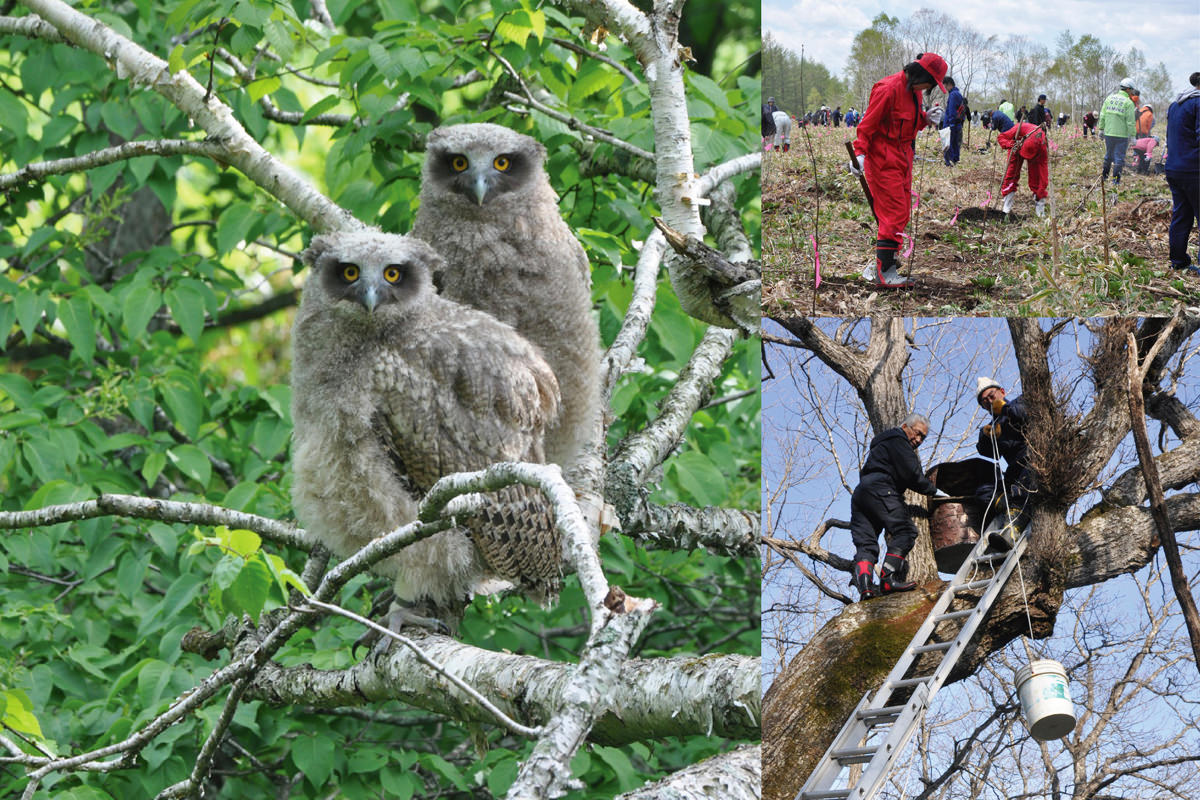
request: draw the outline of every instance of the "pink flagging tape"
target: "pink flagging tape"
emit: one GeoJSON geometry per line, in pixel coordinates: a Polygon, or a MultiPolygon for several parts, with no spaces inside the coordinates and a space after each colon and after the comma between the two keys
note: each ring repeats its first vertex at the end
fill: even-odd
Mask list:
{"type": "Polygon", "coordinates": [[[812,242],[814,252],[815,274],[815,283],[814,288],[819,288],[821,281],[821,271],[818,247],[815,239],[815,235],[810,234],[810,239],[812,242]]]}
{"type": "Polygon", "coordinates": [[[901,258],[907,258],[913,252],[914,244],[914,240],[905,233],[901,233],[901,239],[907,242],[907,246],[904,251],[900,255],[901,258]]]}
{"type": "Polygon", "coordinates": [[[955,212],[950,222],[951,226],[955,224],[958,218],[960,211],[959,207],[956,206],[955,212]]]}
{"type": "Polygon", "coordinates": [[[991,197],[992,199],[992,194],[990,190],[988,190],[986,199],[980,205],[980,209],[986,208],[990,203],[991,197]]]}

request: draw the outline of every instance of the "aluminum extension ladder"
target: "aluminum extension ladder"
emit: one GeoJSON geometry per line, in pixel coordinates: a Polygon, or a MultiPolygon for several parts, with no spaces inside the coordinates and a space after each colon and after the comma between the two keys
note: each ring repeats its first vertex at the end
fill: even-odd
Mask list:
{"type": "Polygon", "coordinates": [[[874,694],[867,692],[824,754],[798,794],[795,800],[870,800],[884,783],[894,763],[920,724],[933,697],[944,683],[964,650],[1011,575],[1027,545],[1029,529],[1027,525],[1008,553],[985,554],[988,536],[983,535],[948,584],[881,687],[874,694]],[[904,677],[921,654],[942,651],[943,656],[931,674],[915,677],[904,677]],[[980,590],[984,591],[974,608],[947,612],[955,594],[980,590]],[[930,639],[938,625],[962,620],[962,626],[952,638],[935,641],[930,639]],[[898,703],[892,700],[892,695],[907,689],[913,690],[906,702],[898,703]],[[850,766],[865,764],[857,781],[851,781],[850,766]],[[988,577],[977,577],[980,570],[991,571],[988,577]]]}

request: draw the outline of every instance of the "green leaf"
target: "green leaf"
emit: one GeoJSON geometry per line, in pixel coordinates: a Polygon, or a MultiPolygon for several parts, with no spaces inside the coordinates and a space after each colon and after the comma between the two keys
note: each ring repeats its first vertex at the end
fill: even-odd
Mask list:
{"type": "Polygon", "coordinates": [[[524,48],[529,36],[534,31],[533,25],[528,24],[528,15],[520,12],[516,12],[503,18],[496,26],[497,35],[524,48]],[[522,20],[527,21],[522,24],[522,20]]]}
{"type": "Polygon", "coordinates": [[[269,19],[263,27],[265,36],[285,64],[293,53],[294,44],[287,26],[281,21],[277,19],[269,19]]]}
{"type": "Polygon", "coordinates": [[[232,252],[241,241],[245,240],[250,227],[256,220],[256,213],[252,206],[247,203],[239,202],[233,204],[222,213],[217,225],[217,244],[219,253],[225,253],[232,252]]]}
{"type": "Polygon", "coordinates": [[[328,111],[337,105],[340,99],[337,95],[328,95],[311,106],[304,114],[301,120],[301,124],[306,123],[315,117],[328,111]]]}
{"type": "Polygon", "coordinates": [[[191,444],[183,444],[171,449],[167,454],[172,463],[186,475],[206,487],[211,479],[212,466],[208,458],[200,448],[191,444]]]}
{"type": "Polygon", "coordinates": [[[730,116],[735,114],[729,102],[725,93],[715,81],[708,77],[695,72],[688,72],[689,84],[696,90],[713,106],[720,112],[730,116]]]}
{"type": "Polygon", "coordinates": [[[91,361],[95,351],[96,333],[91,315],[91,306],[84,297],[76,296],[64,302],[59,302],[58,315],[67,332],[68,338],[79,357],[87,364],[91,361]]]}
{"type": "Polygon", "coordinates": [[[593,753],[611,769],[616,777],[619,787],[622,791],[630,789],[642,783],[627,754],[620,749],[598,745],[593,747],[593,753]]]}
{"type": "Polygon", "coordinates": [[[0,701],[3,705],[0,717],[4,724],[14,730],[40,739],[44,739],[40,724],[34,714],[32,701],[24,691],[19,689],[9,689],[0,694],[0,701]]]}
{"type": "Polygon", "coordinates": [[[44,420],[44,415],[36,411],[24,410],[20,410],[0,415],[0,430],[13,430],[30,425],[42,423],[44,420]]]}
{"type": "Polygon", "coordinates": [[[487,775],[486,780],[489,792],[496,797],[501,797],[505,795],[517,776],[519,764],[516,756],[504,757],[493,765],[487,775]]]}
{"type": "Polygon", "coordinates": [[[22,375],[15,373],[0,373],[0,388],[12,401],[17,408],[28,408],[33,405],[34,390],[31,382],[22,375]]]}
{"type": "Polygon", "coordinates": [[[36,327],[41,320],[45,305],[42,296],[33,290],[25,289],[17,294],[14,300],[17,321],[25,335],[27,342],[32,343],[36,327]]]}
{"type": "Polygon", "coordinates": [[[329,776],[332,772],[335,744],[331,737],[319,736],[302,736],[296,739],[291,748],[292,759],[295,766],[302,771],[315,788],[323,789],[329,776]]]}
{"type": "Polygon", "coordinates": [[[441,775],[461,791],[469,791],[469,784],[459,768],[437,754],[426,753],[419,756],[418,761],[430,770],[441,775]]]}
{"type": "Polygon", "coordinates": [[[193,287],[183,284],[167,290],[165,294],[165,299],[173,317],[185,335],[195,343],[198,343],[204,324],[204,296],[193,287]]]}
{"type": "Polygon", "coordinates": [[[162,297],[160,292],[151,286],[143,285],[133,286],[126,294],[122,306],[122,317],[124,321],[127,335],[135,339],[141,336],[154,314],[162,305],[162,297]]]}
{"type": "Polygon", "coordinates": [[[173,372],[170,380],[160,386],[160,394],[172,420],[186,436],[194,439],[198,434],[203,412],[203,396],[195,376],[180,370],[173,372]]]}
{"type": "Polygon", "coordinates": [[[240,529],[226,530],[221,533],[221,538],[225,547],[239,556],[245,559],[257,554],[261,547],[261,538],[256,532],[240,529]]]}
{"type": "Polygon", "coordinates": [[[13,94],[7,90],[0,91],[0,130],[11,131],[19,137],[27,136],[28,117],[25,105],[13,94]]]}
{"type": "Polygon", "coordinates": [[[420,784],[418,779],[407,770],[393,767],[387,767],[379,774],[381,786],[390,800],[411,800],[418,788],[423,788],[420,784]]]}
{"type": "Polygon", "coordinates": [[[385,751],[359,748],[353,751],[348,758],[348,770],[352,773],[359,773],[368,772],[373,774],[379,771],[388,761],[388,755],[385,751]]]}
{"type": "Polygon", "coordinates": [[[392,80],[399,79],[404,73],[403,67],[381,43],[372,41],[368,46],[368,52],[372,62],[383,75],[392,80]]]}
{"type": "Polygon", "coordinates": [[[258,77],[247,85],[247,91],[249,96],[252,101],[257,102],[265,96],[269,95],[278,90],[282,87],[282,82],[280,78],[274,75],[258,77]]]}
{"type": "Polygon", "coordinates": [[[727,487],[724,475],[707,455],[693,450],[687,450],[675,456],[669,464],[678,482],[695,500],[704,505],[719,505],[727,496],[727,487]]]}
{"type": "Polygon", "coordinates": [[[137,133],[138,121],[133,111],[122,101],[111,101],[103,103],[100,110],[101,117],[108,129],[117,134],[123,139],[132,140],[137,133]]]}

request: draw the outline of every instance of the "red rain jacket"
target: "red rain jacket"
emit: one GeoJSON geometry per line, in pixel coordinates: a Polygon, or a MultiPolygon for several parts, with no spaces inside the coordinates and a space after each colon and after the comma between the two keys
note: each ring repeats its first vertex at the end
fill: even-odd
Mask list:
{"type": "Polygon", "coordinates": [[[1033,159],[1038,154],[1047,150],[1047,146],[1044,133],[1038,126],[1023,122],[1015,125],[1007,131],[998,135],[997,142],[1003,148],[1010,151],[1019,135],[1025,137],[1019,150],[1021,157],[1027,160],[1033,159]]]}
{"type": "Polygon", "coordinates": [[[880,80],[872,88],[867,109],[858,125],[854,149],[857,154],[866,156],[866,179],[875,201],[875,211],[879,221],[879,238],[897,240],[909,220],[913,157],[913,143],[918,132],[927,125],[926,117],[920,106],[919,93],[907,88],[907,76],[901,71],[880,80]]]}

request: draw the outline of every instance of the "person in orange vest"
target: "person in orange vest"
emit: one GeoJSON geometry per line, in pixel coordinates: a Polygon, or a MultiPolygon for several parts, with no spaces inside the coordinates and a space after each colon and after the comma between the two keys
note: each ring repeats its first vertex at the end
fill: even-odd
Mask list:
{"type": "Polygon", "coordinates": [[[1136,119],[1136,139],[1142,139],[1150,136],[1151,130],[1154,124],[1154,117],[1152,105],[1147,104],[1138,111],[1136,119]]]}
{"type": "Polygon", "coordinates": [[[1022,122],[1013,125],[999,134],[997,141],[1002,148],[1010,151],[1007,167],[1002,183],[1003,213],[1007,215],[1012,209],[1023,163],[1029,161],[1028,184],[1036,200],[1035,213],[1040,217],[1044,215],[1045,201],[1048,194],[1048,147],[1044,129],[1029,122],[1022,122]]]}
{"type": "Polygon", "coordinates": [[[934,53],[921,53],[900,71],[877,82],[872,88],[867,109],[857,127],[857,136],[853,145],[857,160],[849,165],[852,173],[865,177],[872,196],[878,224],[875,260],[876,285],[880,288],[903,288],[913,285],[898,274],[896,258],[902,234],[910,218],[913,156],[916,136],[928,123],[922,108],[921,94],[930,92],[935,85],[942,91],[946,91],[943,80],[948,70],[945,60],[934,53]]]}

